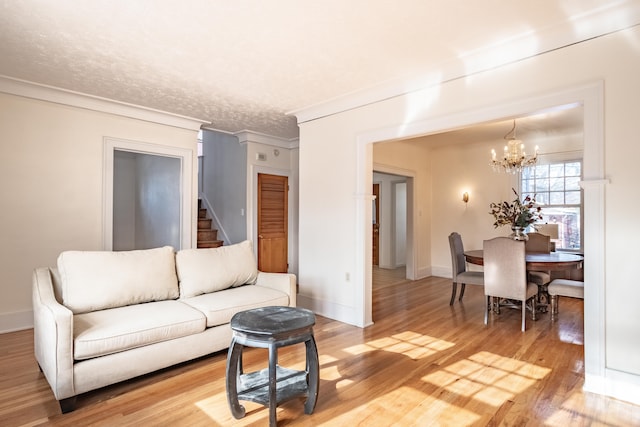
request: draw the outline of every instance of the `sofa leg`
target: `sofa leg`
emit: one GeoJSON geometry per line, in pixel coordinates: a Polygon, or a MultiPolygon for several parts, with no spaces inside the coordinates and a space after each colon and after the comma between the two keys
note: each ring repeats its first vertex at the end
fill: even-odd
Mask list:
{"type": "Polygon", "coordinates": [[[76,400],[76,396],[71,397],[63,399],[59,401],[60,409],[61,407],[61,412],[64,414],[71,412],[75,410],[76,400]]]}

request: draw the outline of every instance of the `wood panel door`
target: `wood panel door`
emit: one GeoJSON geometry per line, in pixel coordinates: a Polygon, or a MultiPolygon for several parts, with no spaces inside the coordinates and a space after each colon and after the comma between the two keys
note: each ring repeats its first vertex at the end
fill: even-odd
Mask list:
{"type": "Polygon", "coordinates": [[[373,258],[372,261],[373,265],[378,266],[379,264],[379,230],[380,218],[379,209],[380,205],[379,201],[380,189],[380,184],[373,184],[373,193],[374,197],[372,221],[373,225],[372,226],[373,239],[372,240],[372,254],[373,258]]]}
{"type": "Polygon", "coordinates": [[[288,269],[288,177],[284,176],[265,174],[258,174],[257,230],[258,234],[258,270],[265,272],[275,272],[286,273],[288,269]]]}

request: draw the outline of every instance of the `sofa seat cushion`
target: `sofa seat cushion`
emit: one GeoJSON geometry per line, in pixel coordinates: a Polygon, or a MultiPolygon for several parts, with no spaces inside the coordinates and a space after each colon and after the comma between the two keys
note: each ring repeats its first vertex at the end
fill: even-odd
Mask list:
{"type": "Polygon", "coordinates": [[[261,307],[278,305],[285,306],[289,306],[289,298],[287,294],[277,290],[255,285],[244,285],[246,286],[237,287],[185,299],[181,299],[181,301],[192,306],[205,314],[207,319],[207,327],[217,326],[222,324],[229,323],[233,315],[241,311],[261,307]]]}
{"type": "Polygon", "coordinates": [[[74,324],[74,359],[79,360],[97,357],[201,332],[205,329],[206,320],[203,313],[177,300],[167,300],[110,309],[75,315],[73,320],[74,324]]]}
{"type": "Polygon", "coordinates": [[[161,248],[115,252],[105,251],[67,251],[60,254],[57,262],[60,275],[63,304],[75,314],[83,313],[152,301],[175,299],[179,296],[178,282],[175,267],[175,253],[172,247],[167,246],[161,248]]]}
{"type": "Polygon", "coordinates": [[[180,293],[182,299],[246,284],[254,284],[258,274],[257,263],[252,248],[251,242],[247,240],[237,244],[205,249],[187,249],[178,251],[176,255],[176,267],[179,281],[180,293]]]}

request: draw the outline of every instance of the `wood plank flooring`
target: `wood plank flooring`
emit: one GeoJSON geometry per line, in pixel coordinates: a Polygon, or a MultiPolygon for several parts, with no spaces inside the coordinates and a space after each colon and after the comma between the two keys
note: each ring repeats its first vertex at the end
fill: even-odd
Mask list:
{"type": "MultiPolygon", "coordinates": [[[[374,326],[362,329],[318,316],[315,330],[320,360],[320,390],[315,413],[304,415],[302,399],[289,401],[277,408],[279,426],[640,426],[640,407],[582,391],[584,379],[582,301],[561,298],[559,320],[552,323],[547,313],[534,322],[528,320],[526,333],[520,333],[520,311],[506,309],[492,319],[489,326],[483,325],[483,296],[481,287],[468,286],[463,302],[449,307],[451,280],[437,278],[409,281],[400,279],[392,285],[374,287],[374,326]]],[[[247,416],[235,421],[228,408],[224,381],[226,356],[223,352],[80,396],[76,411],[63,415],[33,357],[32,330],[0,334],[0,426],[263,426],[268,424],[268,409],[245,401],[247,416]]],[[[299,369],[304,368],[304,346],[280,349],[280,365],[299,369]]],[[[266,367],[267,353],[262,349],[250,349],[246,352],[245,369],[251,371],[266,367]]]]}

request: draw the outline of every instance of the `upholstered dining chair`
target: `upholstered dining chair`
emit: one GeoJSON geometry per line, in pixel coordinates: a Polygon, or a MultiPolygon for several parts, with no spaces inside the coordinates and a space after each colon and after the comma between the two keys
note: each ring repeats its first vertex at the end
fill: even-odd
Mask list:
{"type": "MultiPolygon", "coordinates": [[[[551,245],[550,240],[550,236],[535,232],[527,233],[528,239],[525,243],[525,251],[528,253],[550,253],[551,245]]],[[[540,287],[543,287],[550,283],[551,279],[550,272],[546,271],[529,271],[529,280],[535,283],[540,287]]]]}
{"type": "Polygon", "coordinates": [[[522,312],[521,330],[525,332],[526,322],[526,309],[530,310],[532,314],[532,320],[536,321],[536,299],[538,288],[535,283],[528,281],[526,267],[524,242],[511,239],[507,237],[497,237],[489,240],[485,240],[483,244],[485,304],[485,312],[484,323],[488,324],[489,311],[493,311],[498,315],[501,306],[521,308],[522,312]]]}
{"type": "Polygon", "coordinates": [[[464,294],[466,284],[479,285],[484,285],[484,274],[480,271],[467,271],[463,244],[460,234],[456,232],[452,232],[449,236],[449,240],[452,262],[452,293],[450,301],[450,305],[453,305],[456,296],[457,288],[457,284],[460,283],[461,287],[459,301],[462,301],[464,294]]]}
{"type": "Polygon", "coordinates": [[[558,300],[559,296],[564,296],[568,297],[584,299],[584,282],[580,281],[565,279],[555,279],[548,285],[548,291],[551,298],[551,320],[555,320],[558,314],[558,300]]]}

